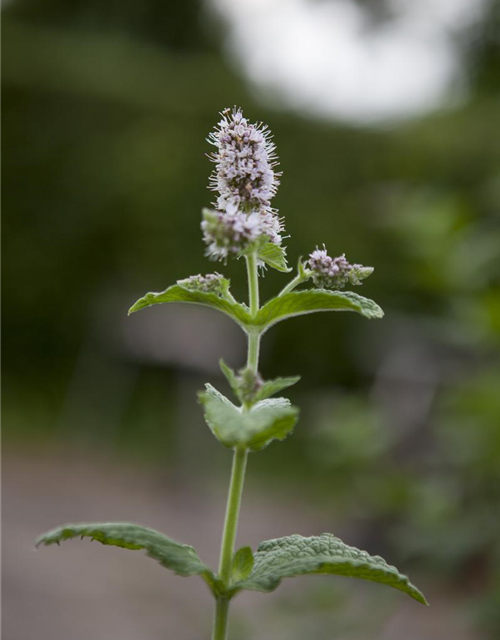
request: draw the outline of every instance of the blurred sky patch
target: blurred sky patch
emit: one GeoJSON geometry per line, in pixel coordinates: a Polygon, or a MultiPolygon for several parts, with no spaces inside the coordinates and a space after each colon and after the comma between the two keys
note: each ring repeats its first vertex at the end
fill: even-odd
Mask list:
{"type": "Polygon", "coordinates": [[[434,108],[456,103],[468,94],[459,48],[461,36],[480,19],[488,4],[488,0],[387,0],[368,3],[350,0],[211,0],[229,24],[227,47],[248,75],[261,96],[314,115],[356,123],[379,123],[419,115],[434,108]]]}

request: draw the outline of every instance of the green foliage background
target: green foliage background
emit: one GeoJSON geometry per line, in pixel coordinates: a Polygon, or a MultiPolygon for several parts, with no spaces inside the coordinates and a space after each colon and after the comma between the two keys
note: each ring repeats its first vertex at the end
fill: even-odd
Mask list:
{"type": "MultiPolygon", "coordinates": [[[[179,278],[213,269],[204,257],[199,227],[201,208],[210,202],[206,137],[222,107],[240,104],[250,117],[270,123],[284,172],[276,203],[286,220],[290,263],[324,242],[332,252],[377,268],[359,292],[377,301],[387,313],[383,322],[369,322],[350,314],[299,318],[276,328],[265,338],[262,367],[266,377],[301,374],[303,380],[290,394],[303,411],[295,436],[252,461],[251,470],[264,482],[280,473],[300,496],[308,486],[317,506],[329,505],[358,527],[360,540],[374,540],[399,557],[470,593],[471,612],[480,628],[493,637],[500,631],[500,552],[498,541],[500,462],[500,253],[499,230],[500,179],[498,3],[492,2],[485,18],[461,45],[472,93],[465,103],[411,122],[378,129],[357,128],[313,120],[256,103],[247,83],[222,54],[224,27],[206,7],[193,0],[180,3],[23,0],[4,8],[3,122],[4,288],[4,420],[6,441],[86,442],[145,457],[155,463],[183,467],[173,446],[181,408],[178,389],[186,384],[194,401],[201,377],[216,376],[216,361],[194,366],[187,360],[152,359],[130,349],[120,337],[128,306],[147,290],[162,290],[179,278]],[[126,396],[118,418],[108,412],[117,394],[126,396]],[[137,375],[126,393],[119,386],[124,370],[137,375]],[[92,375],[79,378],[82,360],[92,375]]],[[[245,296],[244,272],[240,264],[224,267],[236,295],[245,296]]],[[[264,298],[286,283],[284,275],[270,272],[263,281],[264,298]]],[[[189,348],[198,351],[204,336],[195,336],[189,348]]],[[[202,467],[212,468],[209,452],[202,467]]]]}

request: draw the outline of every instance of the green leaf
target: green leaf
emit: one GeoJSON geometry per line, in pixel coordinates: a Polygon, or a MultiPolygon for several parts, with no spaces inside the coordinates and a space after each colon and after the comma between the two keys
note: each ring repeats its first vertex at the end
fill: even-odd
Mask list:
{"type": "Polygon", "coordinates": [[[233,392],[242,404],[247,405],[266,399],[295,384],[300,380],[300,376],[279,378],[263,382],[259,375],[247,369],[240,370],[238,374],[221,359],[219,360],[220,367],[230,386],[233,392]]]}
{"type": "Polygon", "coordinates": [[[239,382],[238,377],[232,368],[227,365],[222,358],[218,361],[222,372],[226,378],[234,394],[239,398],[239,382]]]}
{"type": "Polygon", "coordinates": [[[308,280],[313,275],[313,271],[305,266],[305,263],[303,262],[302,257],[299,257],[297,268],[297,272],[300,279],[304,282],[308,280]]]}
{"type": "Polygon", "coordinates": [[[250,399],[253,402],[261,401],[295,384],[300,380],[300,376],[278,378],[264,382],[258,377],[259,382],[254,381],[254,385],[249,385],[245,377],[246,370],[240,371],[238,376],[221,358],[219,361],[220,367],[230,386],[234,394],[243,404],[250,399]],[[254,386],[254,389],[248,389],[249,386],[254,386]]]}
{"type": "Polygon", "coordinates": [[[229,367],[228,367],[221,358],[220,363],[221,369],[229,383],[234,394],[238,399],[242,405],[246,407],[251,406],[256,400],[256,395],[262,383],[260,375],[248,367],[239,370],[237,374],[229,367]]]}
{"type": "Polygon", "coordinates": [[[298,419],[298,409],[292,406],[288,400],[283,398],[263,400],[247,410],[237,407],[228,399],[209,384],[206,384],[206,391],[199,394],[200,401],[204,407],[204,417],[214,436],[225,446],[230,448],[241,447],[248,448],[252,451],[258,451],[266,447],[275,439],[284,440],[292,431],[298,419]]]}
{"type": "Polygon", "coordinates": [[[259,401],[267,398],[295,384],[300,380],[300,376],[290,377],[278,378],[264,382],[261,387],[257,392],[255,396],[255,400],[259,401]]]}
{"type": "Polygon", "coordinates": [[[271,242],[268,241],[260,247],[259,247],[257,255],[259,259],[271,267],[281,272],[287,273],[293,270],[288,267],[286,257],[286,250],[282,247],[271,242]]]}
{"type": "Polygon", "coordinates": [[[239,582],[249,577],[253,568],[254,560],[252,551],[250,547],[246,546],[241,548],[235,553],[232,564],[231,581],[233,583],[239,582]]]}
{"type": "Polygon", "coordinates": [[[385,584],[406,593],[419,602],[427,604],[424,596],[405,576],[379,556],[371,556],[366,552],[347,545],[331,534],[325,533],[320,536],[306,537],[296,535],[262,542],[254,555],[254,567],[249,577],[234,585],[234,592],[244,589],[268,592],[277,588],[283,578],[311,574],[331,574],[363,579],[385,584]]]}
{"type": "Polygon", "coordinates": [[[373,301],[352,292],[343,292],[318,289],[313,289],[288,293],[273,299],[262,307],[255,318],[251,319],[251,323],[262,329],[266,329],[278,322],[288,318],[321,311],[354,311],[370,319],[382,318],[384,314],[381,308],[373,301]]]}
{"type": "Polygon", "coordinates": [[[148,293],[137,301],[129,310],[129,315],[152,305],[175,302],[197,304],[207,306],[222,312],[230,317],[243,327],[250,322],[250,315],[246,307],[216,294],[190,290],[177,284],[170,287],[164,291],[158,293],[152,292],[148,293]]]}
{"type": "Polygon", "coordinates": [[[154,530],[130,523],[100,523],[96,524],[69,524],[55,529],[40,536],[36,542],[36,546],[58,544],[62,541],[78,537],[82,538],[89,537],[105,545],[110,545],[133,550],[145,550],[147,555],[156,560],[164,567],[172,570],[180,576],[187,576],[198,575],[202,576],[212,589],[216,590],[218,581],[209,567],[202,563],[193,547],[179,543],[154,530]]]}

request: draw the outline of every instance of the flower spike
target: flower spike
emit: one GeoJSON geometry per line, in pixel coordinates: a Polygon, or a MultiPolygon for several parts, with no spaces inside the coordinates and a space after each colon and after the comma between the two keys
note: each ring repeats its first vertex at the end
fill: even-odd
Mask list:
{"type": "Polygon", "coordinates": [[[280,173],[274,171],[278,163],[269,128],[261,123],[252,124],[244,117],[241,109],[234,106],[233,110],[226,109],[221,112],[222,117],[216,129],[209,134],[208,140],[217,150],[208,156],[216,165],[210,179],[210,189],[219,194],[214,204],[215,211],[205,212],[202,224],[203,238],[208,247],[207,254],[216,259],[225,259],[230,255],[242,254],[257,238],[266,236],[272,244],[281,245],[282,240],[283,224],[276,210],[271,207],[271,201],[278,189],[280,173]]]}
{"type": "Polygon", "coordinates": [[[362,285],[361,281],[371,275],[374,271],[373,267],[368,267],[358,264],[350,264],[346,259],[344,254],[334,258],[328,255],[326,248],[323,244],[323,249],[318,248],[310,254],[309,259],[306,263],[311,271],[311,276],[315,285],[320,288],[329,289],[339,289],[344,288],[347,284],[356,285],[362,285]]]}

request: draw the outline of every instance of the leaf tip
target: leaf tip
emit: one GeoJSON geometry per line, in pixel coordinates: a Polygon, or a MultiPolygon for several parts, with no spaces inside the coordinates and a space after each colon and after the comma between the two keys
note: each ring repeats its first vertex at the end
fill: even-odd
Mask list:
{"type": "Polygon", "coordinates": [[[422,592],[415,587],[413,585],[413,591],[411,595],[414,599],[425,606],[429,607],[430,605],[425,597],[422,592]]]}
{"type": "Polygon", "coordinates": [[[142,298],[138,300],[128,309],[127,316],[129,316],[134,313],[141,309],[143,305],[140,303],[143,302],[143,298],[142,298]]]}

